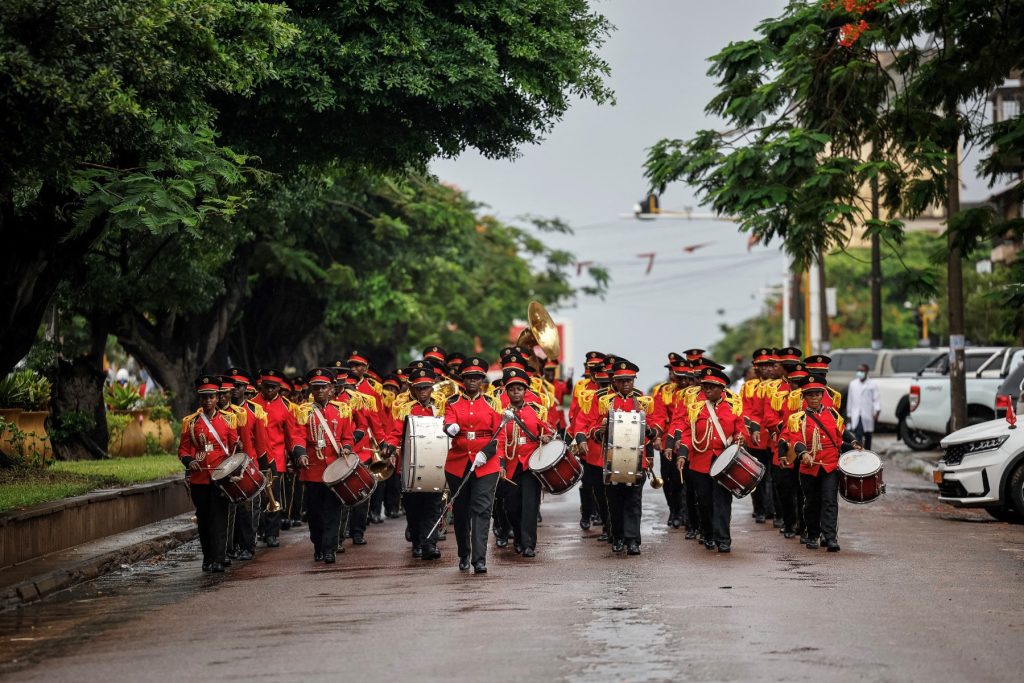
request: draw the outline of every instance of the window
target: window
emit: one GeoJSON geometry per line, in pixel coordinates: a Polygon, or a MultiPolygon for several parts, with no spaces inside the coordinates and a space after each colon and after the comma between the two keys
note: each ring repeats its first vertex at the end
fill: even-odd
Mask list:
{"type": "Polygon", "coordinates": [[[876,356],[875,352],[839,352],[833,355],[829,370],[843,372],[855,372],[861,364],[866,364],[871,370],[875,370],[876,356]]]}
{"type": "Polygon", "coordinates": [[[890,359],[893,374],[915,374],[935,358],[935,356],[923,353],[917,353],[913,354],[893,354],[890,359]]]}
{"type": "MultiPolygon", "coordinates": [[[[976,373],[980,367],[986,363],[993,354],[991,353],[984,353],[980,354],[968,354],[965,358],[965,373],[976,373]]],[[[989,369],[998,369],[998,364],[993,367],[989,369]]]]}

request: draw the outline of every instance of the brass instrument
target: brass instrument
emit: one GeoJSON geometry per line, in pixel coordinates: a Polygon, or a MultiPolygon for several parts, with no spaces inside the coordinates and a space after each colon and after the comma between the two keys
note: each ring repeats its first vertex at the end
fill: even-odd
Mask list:
{"type": "MultiPolygon", "coordinates": [[[[531,363],[539,363],[540,361],[533,349],[539,347],[547,359],[557,359],[561,351],[557,327],[549,314],[541,303],[537,301],[531,301],[528,306],[527,317],[527,326],[519,335],[516,341],[516,345],[530,351],[531,363]]],[[[537,371],[542,371],[542,362],[537,371]]]]}
{"type": "Polygon", "coordinates": [[[663,478],[656,476],[654,472],[653,462],[648,469],[648,473],[650,478],[651,487],[656,490],[663,488],[664,484],[663,478]]]}
{"type": "Polygon", "coordinates": [[[383,455],[378,444],[374,444],[372,451],[372,457],[367,466],[372,476],[378,481],[383,481],[389,479],[395,472],[395,467],[393,459],[391,457],[383,455]]]}
{"type": "Polygon", "coordinates": [[[274,478],[272,470],[268,470],[264,473],[267,481],[266,491],[269,499],[264,511],[267,513],[274,513],[282,511],[282,505],[275,499],[273,491],[274,478]]]}

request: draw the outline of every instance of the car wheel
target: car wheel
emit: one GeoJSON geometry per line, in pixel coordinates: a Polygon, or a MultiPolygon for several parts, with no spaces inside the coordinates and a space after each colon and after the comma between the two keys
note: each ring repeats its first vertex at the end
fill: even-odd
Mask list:
{"type": "Polygon", "coordinates": [[[1010,477],[1007,487],[1006,496],[1007,506],[1012,508],[1016,513],[1019,521],[1024,522],[1024,464],[1018,465],[1010,477]]]}
{"type": "Polygon", "coordinates": [[[1022,523],[1024,520],[1012,507],[1006,506],[993,507],[985,508],[985,510],[990,516],[999,521],[1009,523],[1022,523]]]}
{"type": "Polygon", "coordinates": [[[899,434],[902,441],[913,450],[918,451],[922,451],[933,450],[939,442],[925,432],[909,428],[905,421],[901,421],[899,428],[899,434]]]}

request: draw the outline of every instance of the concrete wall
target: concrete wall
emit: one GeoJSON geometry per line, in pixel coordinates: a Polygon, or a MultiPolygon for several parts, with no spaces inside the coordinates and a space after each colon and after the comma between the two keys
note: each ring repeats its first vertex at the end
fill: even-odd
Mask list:
{"type": "Polygon", "coordinates": [[[121,489],[101,490],[85,495],[44,504],[20,511],[0,514],[0,568],[8,566],[83,543],[176,516],[193,508],[182,478],[178,477],[121,489]]]}

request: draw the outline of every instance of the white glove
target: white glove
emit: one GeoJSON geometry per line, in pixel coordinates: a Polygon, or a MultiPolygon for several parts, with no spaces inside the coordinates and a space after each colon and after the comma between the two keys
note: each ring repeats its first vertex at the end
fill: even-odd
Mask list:
{"type": "Polygon", "coordinates": [[[457,436],[460,431],[460,426],[456,423],[451,423],[445,427],[445,431],[448,435],[448,436],[453,438],[457,436]]]}
{"type": "Polygon", "coordinates": [[[486,454],[481,451],[476,454],[473,465],[473,470],[483,466],[487,462],[488,458],[486,454]]]}

